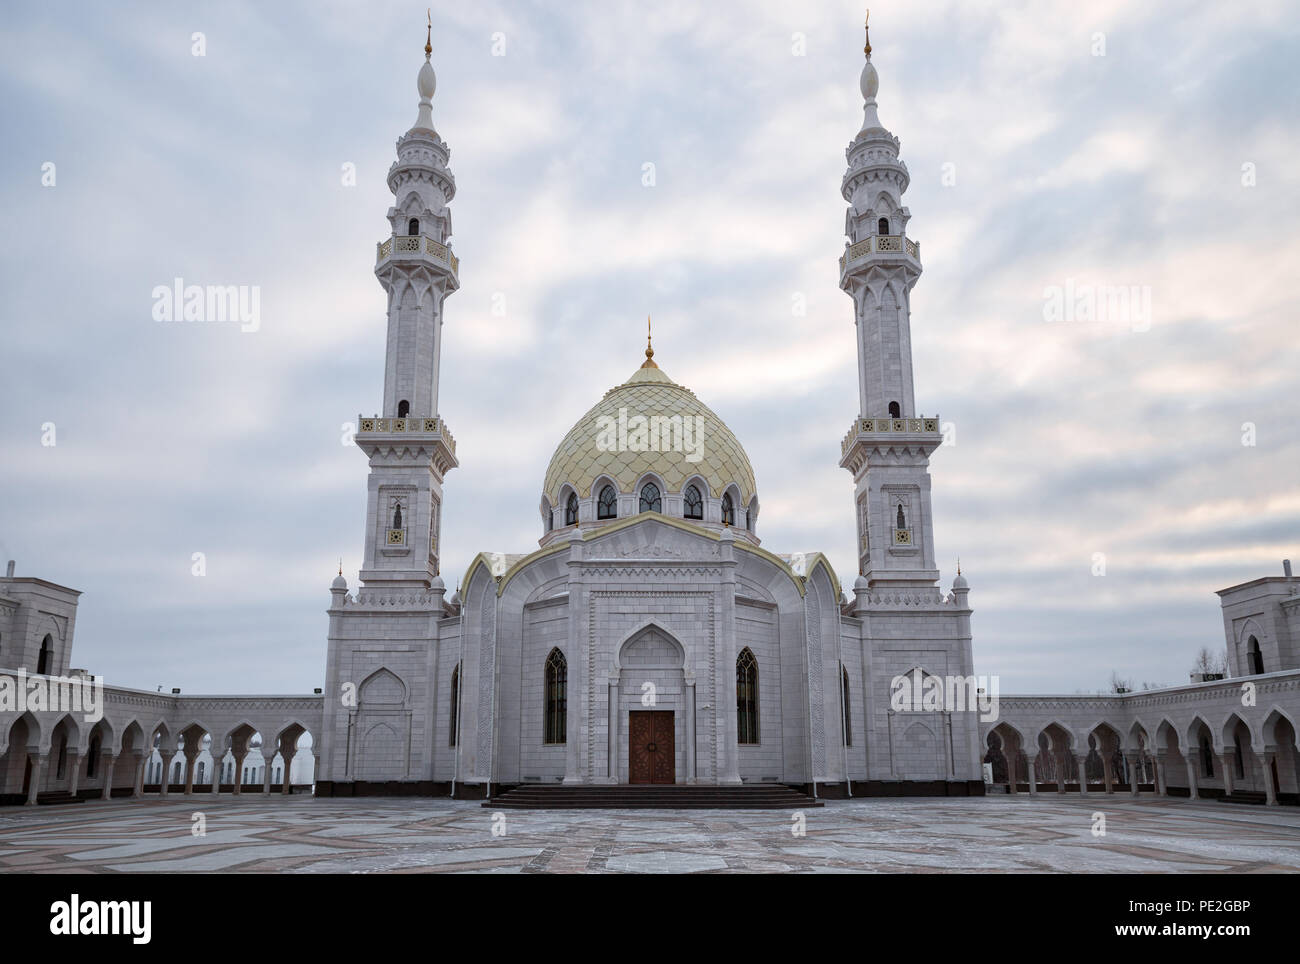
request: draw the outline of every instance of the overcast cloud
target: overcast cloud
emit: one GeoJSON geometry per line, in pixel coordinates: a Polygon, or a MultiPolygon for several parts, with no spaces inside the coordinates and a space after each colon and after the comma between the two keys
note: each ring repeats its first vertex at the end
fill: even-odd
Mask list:
{"type": "MultiPolygon", "coordinates": [[[[73,661],[121,685],[203,692],[302,692],[323,684],[329,591],[339,557],[353,586],[362,550],[367,464],[341,426],[381,405],[386,303],[371,269],[391,198],[384,181],[397,137],[415,121],[424,9],[407,3],[49,4],[8,7],[0,37],[1,209],[0,553],[30,574],[82,590],[73,661]],[[156,323],[151,290],[174,280],[261,287],[261,325],[156,323]],[[207,576],[191,576],[192,553],[206,553],[207,576]]],[[[926,270],[914,292],[912,321],[917,407],[956,425],[956,441],[932,458],[937,551],[947,586],[959,557],[970,583],[977,671],[1000,674],[1004,692],[1098,690],[1114,668],[1138,682],[1185,682],[1197,648],[1223,646],[1216,590],[1300,563],[1300,434],[1295,280],[1300,258],[1299,24],[1289,3],[997,3],[961,1],[875,5],[872,36],[882,122],[898,136],[913,180],[906,196],[926,270]],[[1150,324],[1044,320],[1044,288],[1069,284],[1149,287],[1150,324]]],[[[763,545],[777,552],[824,550],[849,586],[855,573],[852,480],[836,463],[857,403],[852,301],[837,288],[845,147],[860,125],[861,7],[847,3],[470,3],[434,8],[435,124],[450,147],[459,192],[452,206],[462,289],[447,301],[440,407],[457,439],[461,467],[447,477],[442,558],[450,590],[476,552],[535,549],[542,478],[553,448],[588,407],[640,364],[646,313],[654,315],[656,360],[725,419],[746,447],[758,479],[763,545]]]]}

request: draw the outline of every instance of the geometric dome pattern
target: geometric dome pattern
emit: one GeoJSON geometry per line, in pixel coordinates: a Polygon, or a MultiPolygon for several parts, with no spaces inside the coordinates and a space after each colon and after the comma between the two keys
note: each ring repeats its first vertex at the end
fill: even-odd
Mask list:
{"type": "Polygon", "coordinates": [[[719,499],[723,490],[734,482],[741,492],[737,510],[746,506],[756,490],[752,467],[742,446],[727,426],[688,389],[675,383],[651,360],[623,384],[612,389],[575,424],[555,451],[545,475],[544,493],[552,505],[558,504],[560,489],[566,482],[573,486],[580,499],[590,498],[595,480],[604,474],[612,478],[621,492],[631,493],[638,479],[647,471],[659,475],[669,492],[679,492],[688,478],[699,475],[709,486],[708,496],[719,499]],[[602,435],[602,417],[617,421],[622,407],[630,420],[635,415],[691,418],[690,426],[703,425],[700,443],[691,445],[690,454],[699,453],[698,461],[688,461],[685,451],[619,451],[609,445],[608,435],[602,435]],[[702,424],[693,418],[702,415],[702,424]]]}

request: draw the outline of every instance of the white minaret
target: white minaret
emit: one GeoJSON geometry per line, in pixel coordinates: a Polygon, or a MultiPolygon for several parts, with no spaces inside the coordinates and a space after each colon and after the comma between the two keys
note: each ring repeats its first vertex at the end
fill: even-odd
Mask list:
{"type": "Polygon", "coordinates": [[[859,415],[842,444],[841,466],[854,473],[860,571],[871,586],[921,587],[935,585],[939,574],[934,560],[928,457],[941,442],[938,417],[920,417],[915,406],[910,337],[910,291],[922,272],[918,246],[905,232],[911,214],[901,201],[910,179],[905,165],[899,158],[899,140],[881,125],[877,113],[878,74],[872,64],[868,32],[860,87],[865,101],[863,126],[847,148],[848,168],[842,181],[842,195],[849,204],[846,219],[847,248],[840,260],[841,287],[854,299],[859,377],[859,415]]]}
{"type": "Polygon", "coordinates": [[[439,542],[443,476],[457,464],[454,441],[437,411],[443,299],[458,288],[458,260],[450,250],[451,220],[447,205],[455,195],[455,181],[448,167],[449,149],[434,128],[430,109],[437,82],[431,63],[431,29],[425,45],[425,62],[418,73],[419,110],[414,126],[397,140],[397,158],[386,179],[397,203],[387,211],[392,235],[378,244],[375,274],[387,292],[387,342],[382,413],[372,417],[359,416],[356,444],[369,456],[371,467],[362,583],[369,587],[442,588],[439,572],[439,542]]]}

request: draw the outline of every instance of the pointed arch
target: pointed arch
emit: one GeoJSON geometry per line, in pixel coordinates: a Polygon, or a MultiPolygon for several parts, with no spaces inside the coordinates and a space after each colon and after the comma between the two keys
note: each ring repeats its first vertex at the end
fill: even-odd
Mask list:
{"type": "Polygon", "coordinates": [[[749,647],[744,647],[736,658],[738,743],[742,745],[754,745],[760,743],[759,696],[759,669],[757,661],[749,647]]]}
{"type": "Polygon", "coordinates": [[[633,664],[643,667],[675,669],[685,667],[685,649],[675,635],[652,618],[644,621],[622,639],[617,646],[614,667],[616,673],[622,672],[623,667],[633,664]],[[665,642],[666,646],[655,647],[655,642],[665,642]]]}
{"type": "Polygon", "coordinates": [[[550,651],[545,662],[544,674],[545,678],[544,741],[547,745],[563,744],[567,742],[567,661],[559,648],[555,647],[550,651]]]}
{"type": "Polygon", "coordinates": [[[402,705],[406,703],[407,687],[403,680],[386,667],[380,667],[365,678],[357,689],[358,705],[362,707],[380,705],[402,705]]]}

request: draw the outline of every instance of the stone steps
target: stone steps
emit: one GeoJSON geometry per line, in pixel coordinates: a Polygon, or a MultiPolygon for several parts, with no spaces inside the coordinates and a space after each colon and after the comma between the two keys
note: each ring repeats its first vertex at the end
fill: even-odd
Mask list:
{"type": "Polygon", "coordinates": [[[712,786],[696,785],[521,785],[508,790],[481,806],[494,809],[799,809],[823,806],[822,802],[782,784],[764,785],[712,786]]]}

